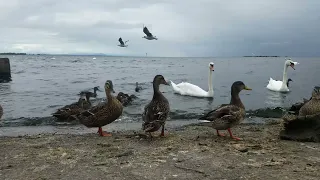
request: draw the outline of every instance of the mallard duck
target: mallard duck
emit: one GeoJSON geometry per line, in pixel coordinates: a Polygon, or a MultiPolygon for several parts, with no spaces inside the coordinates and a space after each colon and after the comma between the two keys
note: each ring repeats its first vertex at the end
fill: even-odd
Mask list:
{"type": "Polygon", "coordinates": [[[100,136],[111,136],[111,134],[106,132],[102,131],[102,126],[104,126],[113,122],[121,116],[123,109],[123,107],[120,101],[115,98],[111,93],[115,93],[113,88],[113,84],[111,80],[107,80],[105,84],[105,89],[107,100],[107,102],[102,105],[95,106],[88,110],[76,115],[76,117],[80,122],[81,123],[87,127],[98,127],[98,132],[100,136]]]}
{"type": "Polygon", "coordinates": [[[288,112],[282,117],[283,121],[283,130],[280,131],[280,139],[299,141],[303,141],[320,142],[320,87],[314,87],[311,98],[308,100],[304,99],[304,102],[300,103],[297,103],[292,106],[290,110],[294,110],[288,112]]]}
{"type": "Polygon", "coordinates": [[[135,91],[138,92],[143,88],[139,86],[138,83],[139,82],[136,82],[136,86],[135,91]]]}
{"type": "Polygon", "coordinates": [[[0,120],[3,115],[3,109],[1,105],[0,106],[0,120]]]}
{"type": "Polygon", "coordinates": [[[74,115],[78,114],[83,111],[88,109],[91,107],[91,103],[89,99],[89,94],[84,94],[86,93],[82,94],[81,95],[78,101],[78,102],[73,103],[69,105],[67,105],[59,109],[54,113],[52,115],[57,118],[61,120],[73,120],[72,114],[73,115],[74,115]]]}
{"type": "Polygon", "coordinates": [[[137,97],[134,95],[130,95],[129,97],[129,95],[122,92],[119,92],[116,98],[121,102],[123,106],[126,106],[133,101],[134,97],[135,98],[137,97]]]}
{"type": "Polygon", "coordinates": [[[249,88],[241,81],[237,81],[232,84],[231,89],[231,100],[229,104],[227,105],[225,104],[216,109],[211,111],[199,119],[200,120],[205,120],[211,122],[212,122],[212,127],[217,130],[216,131],[218,136],[223,136],[225,135],[219,133],[219,130],[225,130],[227,129],[230,135],[230,137],[236,140],[241,140],[240,138],[233,136],[230,128],[238,124],[244,119],[245,115],[245,108],[239,96],[240,91],[245,90],[253,90],[249,88]]]}
{"type": "Polygon", "coordinates": [[[103,92],[97,87],[99,86],[97,86],[93,88],[94,92],[86,91],[82,91],[77,95],[86,94],[90,96],[88,97],[91,97],[96,98],[97,96],[97,91],[103,92]]]}
{"type": "Polygon", "coordinates": [[[151,132],[157,131],[161,126],[162,128],[161,135],[159,136],[164,136],[164,127],[165,123],[170,111],[170,106],[168,101],[163,95],[160,91],[159,88],[160,84],[169,85],[165,80],[163,76],[161,75],[156,75],[154,78],[153,83],[153,87],[154,93],[151,102],[144,107],[144,111],[142,115],[142,121],[143,119],[142,128],[145,132],[149,132],[151,137],[152,137],[151,132]]]}
{"type": "Polygon", "coordinates": [[[320,113],[320,87],[317,86],[313,88],[315,89],[313,90],[311,99],[304,104],[300,109],[299,112],[299,116],[313,115],[314,114],[320,113]]]}

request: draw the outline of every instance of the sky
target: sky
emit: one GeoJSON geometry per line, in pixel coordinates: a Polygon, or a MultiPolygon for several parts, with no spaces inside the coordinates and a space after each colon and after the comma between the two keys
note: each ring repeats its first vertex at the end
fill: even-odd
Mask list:
{"type": "Polygon", "coordinates": [[[320,0],[314,0],[89,0],[0,0],[0,52],[48,53],[55,54],[103,53],[111,55],[144,56],[147,52],[149,56],[174,57],[223,57],[253,55],[306,56],[320,56],[320,0]],[[158,40],[147,40],[143,38],[144,34],[142,30],[143,25],[147,26],[151,33],[159,38],[158,40]],[[127,49],[117,46],[119,36],[125,41],[129,40],[127,49]]]}

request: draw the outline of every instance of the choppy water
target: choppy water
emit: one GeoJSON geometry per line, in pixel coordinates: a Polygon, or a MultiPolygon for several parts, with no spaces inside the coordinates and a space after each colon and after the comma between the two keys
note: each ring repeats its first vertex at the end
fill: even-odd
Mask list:
{"type": "MultiPolygon", "coordinates": [[[[0,84],[0,103],[4,109],[4,113],[0,126],[12,126],[56,125],[55,119],[50,116],[55,110],[68,104],[75,102],[78,98],[77,93],[82,90],[99,86],[103,89],[105,81],[109,79],[113,81],[115,91],[134,94],[138,97],[131,106],[125,107],[121,122],[140,121],[140,115],[144,106],[152,99],[152,80],[155,75],[162,74],[168,80],[178,83],[185,81],[195,84],[206,90],[208,89],[208,62],[215,62],[215,70],[213,74],[214,99],[183,96],[174,94],[170,86],[161,86],[161,90],[170,102],[172,112],[171,120],[188,120],[196,118],[205,111],[212,109],[222,103],[228,103],[230,99],[230,86],[235,81],[240,80],[253,89],[252,91],[243,91],[240,95],[247,111],[262,109],[268,107],[287,107],[303,98],[309,98],[313,87],[320,84],[319,73],[320,61],[316,58],[291,58],[301,64],[296,66],[296,70],[288,69],[288,77],[294,81],[290,83],[291,92],[286,94],[270,91],[266,88],[269,78],[282,79],[284,58],[175,58],[129,57],[113,57],[97,56],[95,60],[92,56],[53,56],[35,56],[30,55],[26,56],[6,56],[10,59],[13,82],[0,84]],[[138,93],[134,92],[135,82],[139,82],[144,89],[138,93]]],[[[98,92],[98,98],[105,98],[105,92],[98,92]]]]}

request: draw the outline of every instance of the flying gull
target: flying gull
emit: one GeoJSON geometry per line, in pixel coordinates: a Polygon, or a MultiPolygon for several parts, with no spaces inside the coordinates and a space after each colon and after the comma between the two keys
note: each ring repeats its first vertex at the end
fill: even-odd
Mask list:
{"type": "Polygon", "coordinates": [[[151,34],[146,26],[143,27],[143,32],[147,35],[141,38],[144,38],[148,40],[154,40],[152,39],[158,40],[158,38],[157,37],[152,35],[152,32],[151,34]]]}
{"type": "Polygon", "coordinates": [[[130,40],[128,40],[124,42],[123,41],[121,37],[120,37],[118,41],[121,43],[117,46],[123,47],[127,47],[129,45],[124,44],[129,41],[130,40]]]}

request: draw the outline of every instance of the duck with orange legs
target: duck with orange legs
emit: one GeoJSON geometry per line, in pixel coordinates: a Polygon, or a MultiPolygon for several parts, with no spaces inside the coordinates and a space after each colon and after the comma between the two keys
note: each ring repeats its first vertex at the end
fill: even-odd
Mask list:
{"type": "Polygon", "coordinates": [[[245,108],[239,96],[239,93],[243,90],[252,90],[246,86],[242,81],[237,81],[232,84],[231,89],[231,100],[229,104],[225,104],[216,109],[211,111],[205,115],[199,118],[202,122],[210,122],[212,123],[212,127],[217,130],[216,131],[218,136],[225,136],[218,131],[220,130],[228,130],[230,137],[236,140],[241,140],[240,138],[233,136],[233,135],[230,128],[233,127],[243,121],[245,116],[245,108]]]}

